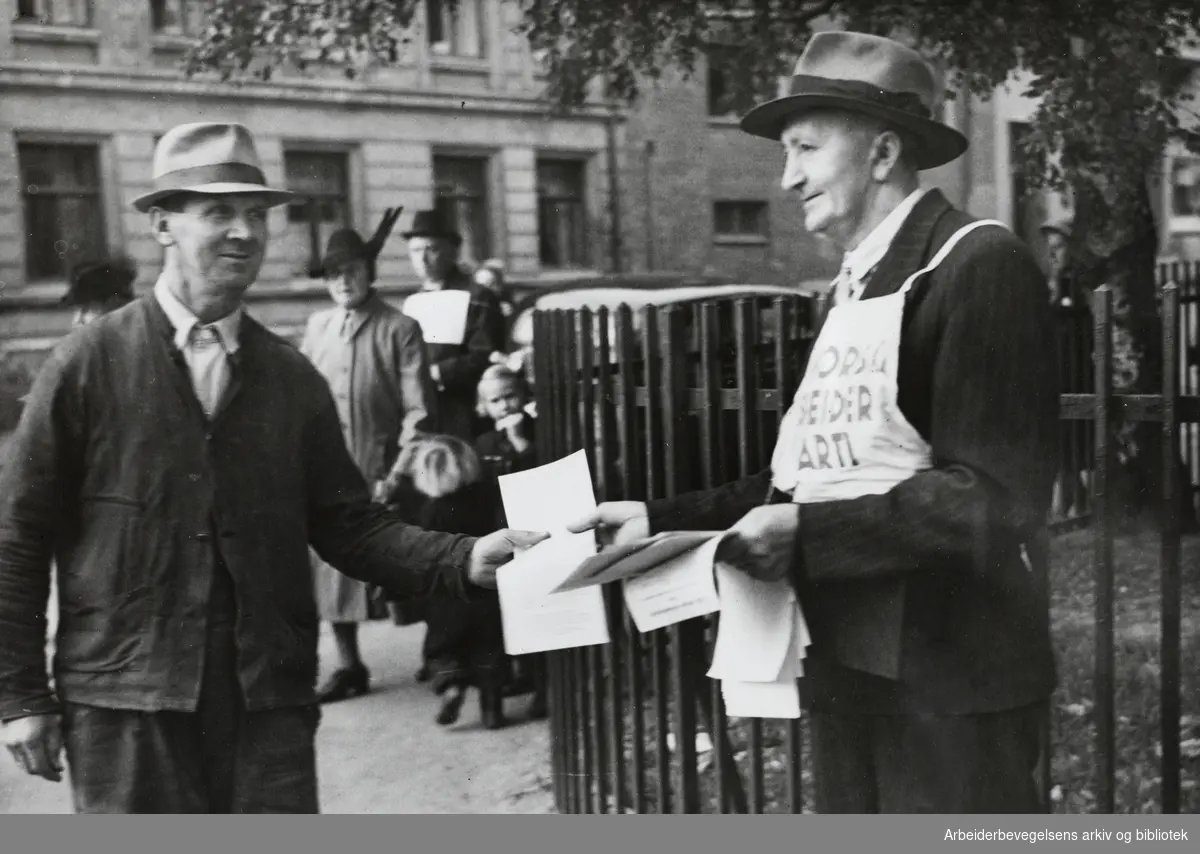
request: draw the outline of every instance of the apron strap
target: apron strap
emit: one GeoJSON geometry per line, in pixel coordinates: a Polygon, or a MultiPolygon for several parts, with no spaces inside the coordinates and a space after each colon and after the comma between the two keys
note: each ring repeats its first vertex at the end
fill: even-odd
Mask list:
{"type": "Polygon", "coordinates": [[[904,283],[900,289],[899,293],[907,293],[920,277],[930,272],[940,265],[960,240],[975,229],[987,225],[995,225],[1007,230],[1007,226],[999,221],[986,219],[972,222],[956,231],[942,246],[929,263],[923,268],[912,274],[904,283]]]}

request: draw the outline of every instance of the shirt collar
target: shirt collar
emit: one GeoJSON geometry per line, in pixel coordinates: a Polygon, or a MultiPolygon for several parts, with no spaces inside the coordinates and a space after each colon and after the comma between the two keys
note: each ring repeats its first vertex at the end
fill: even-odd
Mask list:
{"type": "Polygon", "coordinates": [[[857,281],[863,282],[883,258],[904,222],[915,206],[926,193],[926,189],[917,189],[907,197],[873,229],[859,245],[844,254],[842,267],[857,281]]]}
{"type": "Polygon", "coordinates": [[[202,324],[192,311],[187,307],[171,292],[164,278],[161,274],[154,288],[155,296],[175,331],[174,342],[181,351],[189,344],[190,335],[194,327],[205,325],[215,329],[221,340],[223,349],[231,355],[239,349],[239,334],[243,310],[240,306],[233,312],[210,324],[202,324]]]}

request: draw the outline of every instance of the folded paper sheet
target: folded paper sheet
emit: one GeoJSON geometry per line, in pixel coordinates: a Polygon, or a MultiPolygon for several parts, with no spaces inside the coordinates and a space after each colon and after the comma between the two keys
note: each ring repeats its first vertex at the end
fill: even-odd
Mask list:
{"type": "Polygon", "coordinates": [[[779,674],[773,682],[755,682],[726,678],[720,680],[727,715],[734,717],[784,718],[799,718],[801,713],[796,680],[803,675],[803,661],[810,639],[802,613],[797,604],[793,613],[790,649],[779,674]]]}
{"type": "Polygon", "coordinates": [[[793,626],[797,609],[795,594],[789,581],[759,581],[719,561],[716,565],[721,614],[712,660],[708,674],[712,678],[756,682],[771,682],[777,679],[793,646],[793,626]]]}
{"type": "Polygon", "coordinates": [[[470,292],[458,290],[417,292],[405,299],[402,308],[404,313],[419,323],[425,343],[458,345],[463,344],[470,301],[470,292]]]}
{"type": "Polygon", "coordinates": [[[508,525],[513,528],[548,531],[552,537],[519,554],[496,572],[506,652],[513,655],[602,644],[610,640],[601,588],[591,587],[560,593],[552,592],[582,561],[596,552],[594,532],[571,534],[565,525],[596,508],[586,453],[579,451],[547,465],[498,478],[508,525]]]}
{"type": "Polygon", "coordinates": [[[722,537],[721,532],[674,531],[661,533],[630,543],[607,547],[601,552],[590,557],[578,566],[557,589],[561,591],[609,583],[639,576],[676,557],[696,549],[713,539],[722,537]]]}
{"type": "Polygon", "coordinates": [[[624,581],[624,600],[638,630],[643,633],[718,611],[721,605],[714,577],[714,556],[725,535],[709,534],[709,538],[700,545],[666,561],[645,572],[624,581]]]}

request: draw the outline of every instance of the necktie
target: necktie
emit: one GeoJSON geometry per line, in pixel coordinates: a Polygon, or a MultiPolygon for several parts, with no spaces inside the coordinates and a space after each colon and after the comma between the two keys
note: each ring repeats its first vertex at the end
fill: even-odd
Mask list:
{"type": "Polygon", "coordinates": [[[854,276],[849,265],[843,265],[831,285],[833,292],[835,305],[842,305],[856,298],[861,290],[861,284],[854,276]]]}
{"type": "Polygon", "coordinates": [[[219,334],[213,326],[194,326],[189,338],[189,365],[196,394],[206,416],[212,416],[223,392],[226,378],[226,353],[219,334]]]}
{"type": "Polygon", "coordinates": [[[341,329],[341,336],[344,340],[348,340],[351,338],[353,330],[353,323],[354,317],[352,312],[344,312],[343,321],[341,329]]]}

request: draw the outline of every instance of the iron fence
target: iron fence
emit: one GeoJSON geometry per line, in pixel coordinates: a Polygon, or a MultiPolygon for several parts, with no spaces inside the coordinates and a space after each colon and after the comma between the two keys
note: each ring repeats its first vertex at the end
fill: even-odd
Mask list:
{"type": "MultiPolygon", "coordinates": [[[[825,303],[798,297],[718,300],[660,307],[538,312],[533,322],[539,453],[546,462],[583,448],[588,452],[599,500],[648,499],[714,486],[767,466],[779,423],[799,381],[825,303]]],[[[805,793],[807,746],[804,721],[727,720],[717,681],[706,678],[718,615],[640,635],[625,611],[615,584],[604,592],[612,641],[606,645],[547,654],[556,807],[563,813],[660,812],[763,812],[769,800],[797,813],[811,808],[805,793]],[[698,750],[692,733],[710,733],[713,749],[698,750]]],[[[1181,522],[1189,507],[1168,499],[1186,485],[1193,503],[1200,485],[1196,444],[1200,425],[1200,360],[1195,357],[1200,266],[1160,270],[1164,385],[1158,394],[1117,394],[1111,366],[1112,293],[1099,288],[1088,311],[1074,308],[1060,313],[1064,471],[1081,476],[1058,523],[1090,524],[1094,563],[1096,810],[1114,812],[1115,773],[1114,568],[1115,505],[1111,494],[1114,432],[1122,421],[1155,425],[1162,442],[1160,537],[1161,610],[1160,677],[1162,809],[1176,813],[1180,802],[1181,522]]],[[[1051,746],[1047,727],[1041,779],[1048,799],[1051,746]]]]}

